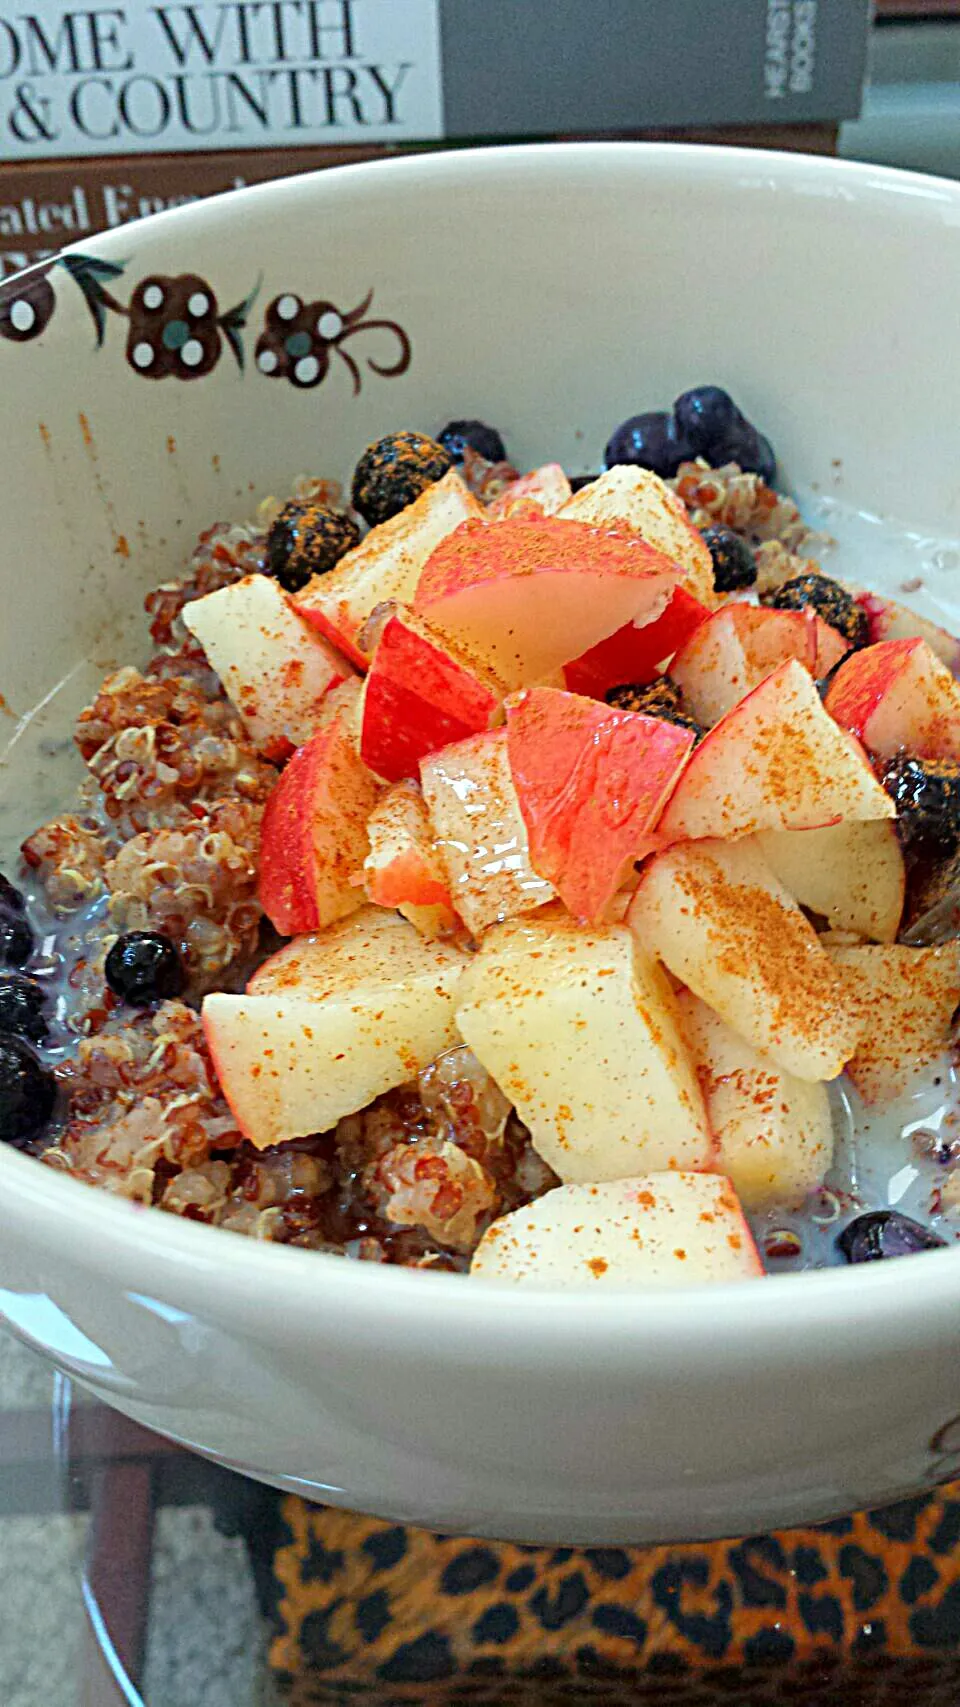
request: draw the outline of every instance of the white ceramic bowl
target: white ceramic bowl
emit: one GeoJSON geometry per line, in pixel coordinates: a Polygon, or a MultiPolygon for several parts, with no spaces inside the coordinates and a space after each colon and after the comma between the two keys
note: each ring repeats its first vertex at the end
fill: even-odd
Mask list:
{"type": "MultiPolygon", "coordinates": [[[[819,159],[691,148],[593,145],[455,154],[344,170],[245,191],[96,238],[84,249],[114,271],[75,261],[4,289],[0,304],[3,618],[0,689],[15,713],[55,696],[14,746],[1,793],[8,843],[62,801],[63,779],[46,757],[103,666],[131,657],[142,592],[177,568],[199,529],[218,516],[241,516],[304,469],[346,475],[363,444],[389,430],[473,413],[499,424],[521,464],[556,457],[573,469],[595,467],[610,426],[703,380],[725,382],[774,438],[793,485],[905,523],[911,571],[925,540],[960,535],[960,493],[955,454],[960,375],[960,186],[819,159]],[[366,318],[391,322],[350,339],[362,389],[335,348],[304,344],[298,384],[257,364],[266,306],[286,296],[345,314],[374,290],[366,318]],[[162,335],[178,290],[202,323],[193,348],[162,335]],[[244,302],[263,275],[244,330],[224,311],[244,302]],[[247,352],[242,374],[229,339],[247,352]]],[[[100,1396],[150,1426],[265,1479],[317,1498],[454,1530],[564,1543],[693,1538],[753,1531],[893,1499],[960,1470],[960,1254],[952,1250],[896,1263],[675,1294],[556,1295],[370,1266],[252,1242],[126,1205],[7,1151],[0,1155],[0,1304],[8,1324],[100,1396]]],[[[950,607],[948,556],[919,595],[932,615],[950,607]]],[[[868,520],[860,537],[890,537],[868,520]]]]}

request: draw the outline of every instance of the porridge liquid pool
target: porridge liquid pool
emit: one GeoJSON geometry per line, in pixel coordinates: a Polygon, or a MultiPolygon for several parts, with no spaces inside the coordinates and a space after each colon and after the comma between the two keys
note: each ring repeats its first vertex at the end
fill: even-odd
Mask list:
{"type": "MultiPolygon", "coordinates": [[[[750,1217],[771,1273],[791,1273],[839,1262],[835,1239],[845,1224],[865,1209],[894,1208],[931,1227],[944,1239],[960,1242],[960,1209],[944,1212],[940,1194],[954,1175],[960,1184],[960,1074],[952,1057],[947,1056],[918,1078],[896,1105],[868,1110],[844,1076],[830,1088],[836,1154],[823,1188],[804,1204],[778,1207],[750,1217]]],[[[46,819],[71,808],[85,770],[71,739],[76,715],[94,697],[105,674],[121,664],[146,660],[143,615],[134,611],[119,632],[113,656],[81,663],[17,724],[11,723],[5,749],[0,756],[0,869],[16,874],[20,841],[46,819]]],[[[960,540],[936,538],[852,508],[831,494],[808,492],[797,497],[808,524],[831,534],[837,543],[820,558],[827,571],[898,599],[960,636],[960,540]]],[[[63,1058],[74,1042],[69,1022],[70,979],[85,951],[85,938],[101,929],[107,905],[101,901],[63,921],[50,915],[33,884],[19,876],[30,906],[39,948],[37,974],[49,993],[51,1059],[63,1058]]]]}

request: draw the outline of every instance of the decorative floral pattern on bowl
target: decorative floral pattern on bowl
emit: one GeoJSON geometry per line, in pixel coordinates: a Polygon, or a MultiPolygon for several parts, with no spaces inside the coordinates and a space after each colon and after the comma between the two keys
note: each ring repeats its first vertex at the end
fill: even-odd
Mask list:
{"type": "MultiPolygon", "coordinates": [[[[244,332],[262,283],[262,276],[244,299],[221,313],[215,289],[197,273],[151,274],[141,279],[125,305],[110,288],[130,264],[67,252],[31,268],[0,284],[0,338],[19,344],[40,338],[55,314],[58,298],[50,275],[59,267],[78,286],[95,325],[97,348],[103,347],[110,314],[127,320],[126,359],[133,372],[143,378],[192,380],[205,377],[216,368],[226,342],[242,372],[245,366],[244,332]]],[[[330,370],[332,353],[337,354],[351,373],[354,397],[362,390],[359,362],[343,346],[360,333],[384,331],[397,343],[395,359],[382,362],[367,354],[366,368],[384,378],[398,377],[409,369],[412,353],[409,334],[394,320],[366,317],[374,299],[372,287],[357,308],[343,312],[327,299],[306,300],[292,291],[281,292],[269,302],[256,348],[256,371],[264,377],[285,379],[300,390],[319,386],[330,370]]]]}

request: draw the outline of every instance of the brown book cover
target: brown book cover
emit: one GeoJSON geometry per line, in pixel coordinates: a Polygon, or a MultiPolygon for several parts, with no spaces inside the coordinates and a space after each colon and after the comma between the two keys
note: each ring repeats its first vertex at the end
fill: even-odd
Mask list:
{"type": "MultiPolygon", "coordinates": [[[[25,164],[21,162],[0,164],[0,279],[73,244],[82,242],[99,232],[221,192],[272,179],[348,163],[394,156],[411,150],[382,144],[363,147],[330,147],[200,154],[144,155],[25,164]]],[[[836,125],[761,126],[699,130],[659,130],[631,134],[649,139],[722,142],[829,153],[835,150],[837,126],[836,125]]]]}

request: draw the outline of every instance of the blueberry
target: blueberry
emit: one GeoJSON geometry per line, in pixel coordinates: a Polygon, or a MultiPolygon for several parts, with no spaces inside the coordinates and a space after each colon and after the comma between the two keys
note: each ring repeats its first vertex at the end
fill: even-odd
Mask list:
{"type": "Polygon", "coordinates": [[[437,442],[446,450],[456,463],[462,463],[465,448],[469,447],[486,461],[493,463],[507,461],[505,445],[499,432],[481,421],[473,419],[450,421],[437,436],[437,442]]]}
{"type": "Polygon", "coordinates": [[[932,856],[952,854],[960,842],[960,764],[946,760],[926,760],[901,752],[884,765],[879,779],[897,806],[897,826],[901,841],[915,850],[932,856]]]}
{"type": "Polygon", "coordinates": [[[852,1264],[898,1257],[944,1246],[946,1241],[914,1220],[894,1210],[874,1210],[860,1215],[847,1225],[836,1239],[837,1248],[846,1260],[852,1264]]]}
{"type": "Polygon", "coordinates": [[[757,581],[757,564],[753,553],[746,541],[732,529],[719,525],[703,528],[702,536],[709,549],[713,563],[715,591],[724,593],[752,586],[757,581]]]}
{"type": "Polygon", "coordinates": [[[43,1067],[30,1047],[20,1036],[0,1033],[0,1141],[19,1146],[28,1144],[40,1134],[50,1118],[56,1098],[56,1083],[53,1073],[43,1067]]]}
{"type": "Polygon", "coordinates": [[[744,423],[724,438],[717,440],[711,448],[708,459],[715,468],[730,462],[736,462],[742,471],[758,474],[767,486],[773,483],[776,473],[776,459],[769,441],[748,423],[744,423]]]}
{"type": "Polygon", "coordinates": [[[26,919],[21,912],[0,901],[0,965],[11,966],[18,966],[28,959],[33,950],[34,942],[32,931],[26,919]]]}
{"type": "Polygon", "coordinates": [[[327,573],[360,541],[359,527],[347,514],[330,506],[303,499],[292,499],[283,506],[269,529],[266,542],[266,571],[288,592],[295,593],[305,587],[314,575],[327,573]]]}
{"type": "Polygon", "coordinates": [[[715,385],[703,385],[686,391],[676,399],[673,409],[678,429],[693,448],[695,455],[702,455],[711,461],[716,461],[711,454],[715,445],[724,441],[747,424],[733,400],[725,390],[715,385]]]}
{"type": "Polygon", "coordinates": [[[49,1033],[44,1012],[46,999],[44,991],[36,981],[20,973],[0,974],[0,1033],[13,1033],[41,1044],[49,1033]]]}
{"type": "Polygon", "coordinates": [[[386,521],[412,503],[432,484],[443,478],[454,467],[454,460],[446,448],[428,437],[411,431],[402,431],[387,436],[367,446],[357,463],[352,482],[351,499],[353,508],[372,527],[386,521]]]}
{"type": "Polygon", "coordinates": [[[0,905],[17,912],[24,912],[26,903],[22,894],[6,876],[0,873],[0,905]]]}
{"type": "Polygon", "coordinates": [[[604,460],[606,469],[621,464],[646,467],[664,479],[673,477],[682,463],[693,459],[696,453],[688,439],[680,432],[673,417],[666,412],[651,411],[628,418],[614,432],[606,445],[604,460]]]}
{"type": "Polygon", "coordinates": [[[680,689],[669,676],[661,676],[650,682],[639,684],[624,683],[611,687],[604,696],[606,703],[616,708],[651,716],[693,730],[699,742],[705,732],[692,716],[685,710],[680,689]]]}
{"type": "Polygon", "coordinates": [[[112,946],[106,958],[105,969],[106,982],[112,991],[131,1006],[140,1007],[179,996],[184,986],[184,972],[177,950],[168,938],[159,933],[136,931],[119,937],[112,946]]]}

